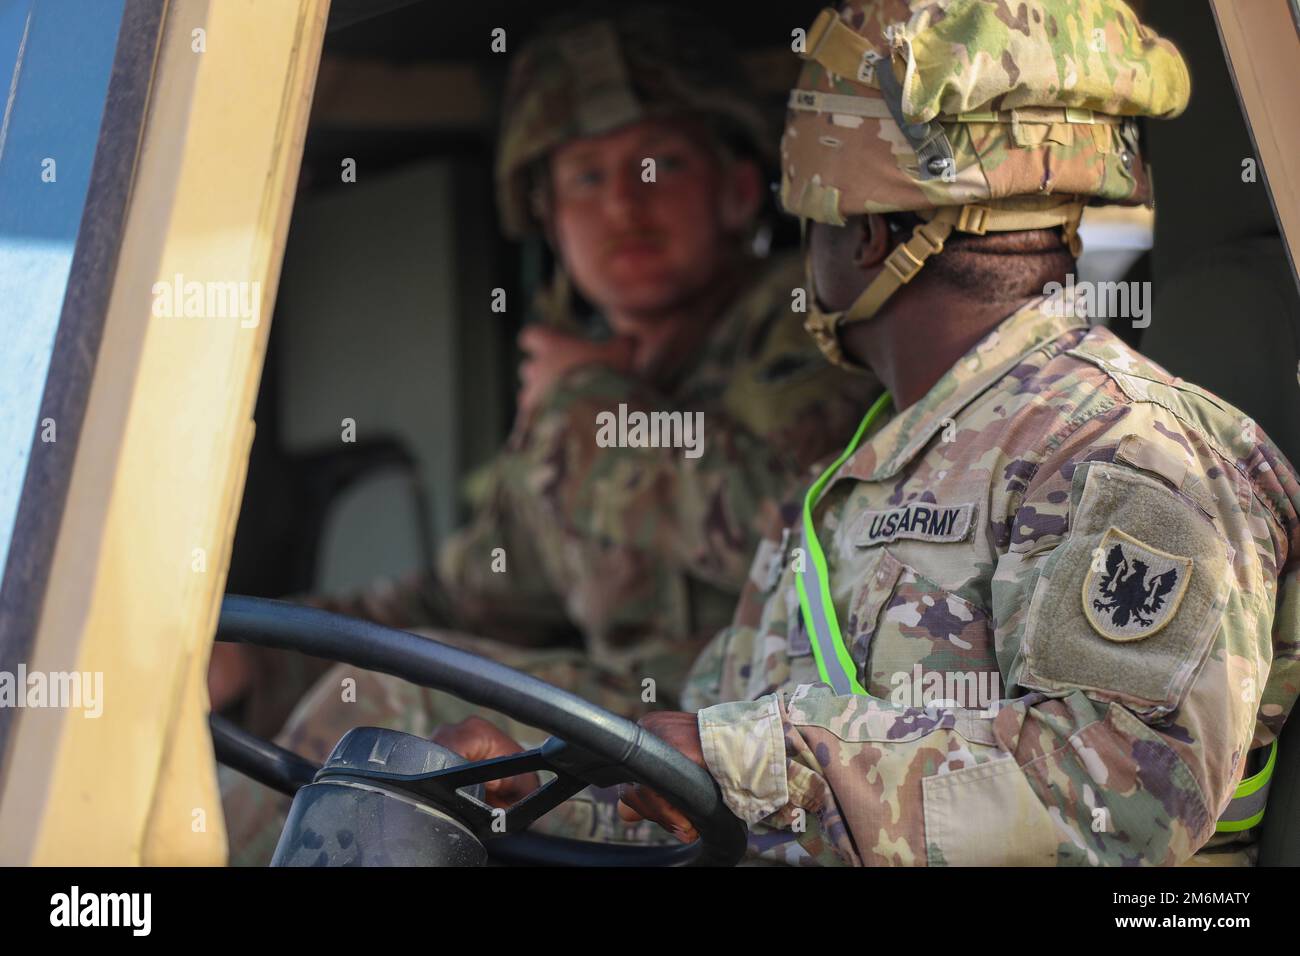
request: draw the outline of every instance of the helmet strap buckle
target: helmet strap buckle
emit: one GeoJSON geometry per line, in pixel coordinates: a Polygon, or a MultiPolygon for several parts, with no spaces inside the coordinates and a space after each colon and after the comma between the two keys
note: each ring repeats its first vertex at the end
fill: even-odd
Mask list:
{"type": "Polygon", "coordinates": [[[962,206],[955,225],[956,229],[963,232],[979,235],[986,234],[990,218],[990,207],[979,204],[967,204],[962,206]]]}
{"type": "Polygon", "coordinates": [[[914,255],[905,242],[901,243],[888,255],[884,262],[884,266],[895,276],[900,284],[907,284],[919,272],[924,264],[924,259],[914,255]]]}

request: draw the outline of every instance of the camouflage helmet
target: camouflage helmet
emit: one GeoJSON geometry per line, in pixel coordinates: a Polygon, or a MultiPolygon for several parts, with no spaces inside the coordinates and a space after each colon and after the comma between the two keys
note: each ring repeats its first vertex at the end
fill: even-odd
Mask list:
{"type": "Polygon", "coordinates": [[[529,168],[560,145],[575,138],[599,135],[647,118],[690,114],[702,116],[716,127],[722,139],[774,168],[776,137],[727,38],[683,9],[639,5],[603,15],[558,21],[530,41],[514,59],[506,86],[496,171],[498,205],[504,232],[517,239],[538,226],[529,193],[529,168]]]}
{"type": "MultiPolygon", "coordinates": [[[[838,226],[855,214],[913,211],[925,221],[891,253],[881,274],[834,326],[871,317],[894,291],[913,278],[953,229],[974,233],[1063,226],[1072,251],[1079,253],[1077,226],[1085,202],[1137,204],[1149,201],[1149,179],[1138,149],[1136,117],[1173,117],[1185,109],[1190,89],[1189,73],[1176,47],[1142,24],[1129,6],[1119,0],[848,0],[839,11],[824,9],[806,34],[803,69],[788,102],[787,124],[781,144],[781,200],[788,212],[838,226]]],[[[809,327],[827,354],[840,360],[834,330],[812,315],[809,327]]]]}

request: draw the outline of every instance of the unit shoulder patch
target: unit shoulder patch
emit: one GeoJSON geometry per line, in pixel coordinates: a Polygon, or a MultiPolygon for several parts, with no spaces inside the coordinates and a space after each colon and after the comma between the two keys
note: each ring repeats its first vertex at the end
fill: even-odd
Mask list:
{"type": "Polygon", "coordinates": [[[1095,700],[1118,701],[1144,718],[1164,716],[1177,708],[1205,661],[1221,627],[1234,583],[1232,547],[1209,518],[1160,479],[1114,462],[1090,461],[1075,470],[1071,490],[1069,532],[1041,562],[1025,618],[1022,642],[1023,668],[1013,679],[1022,686],[1051,693],[1078,689],[1095,700]]]}
{"type": "Polygon", "coordinates": [[[1177,555],[1152,547],[1112,526],[1105,533],[1100,544],[1093,552],[1093,560],[1082,586],[1083,613],[1095,631],[1108,640],[1123,642],[1140,640],[1159,632],[1174,616],[1186,593],[1193,569],[1195,559],[1177,555]]]}

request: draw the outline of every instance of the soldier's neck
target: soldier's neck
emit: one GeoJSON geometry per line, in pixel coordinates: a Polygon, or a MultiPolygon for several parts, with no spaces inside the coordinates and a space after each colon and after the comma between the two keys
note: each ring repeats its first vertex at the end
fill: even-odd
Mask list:
{"type": "Polygon", "coordinates": [[[634,340],[633,370],[640,379],[662,387],[669,385],[677,372],[699,353],[746,280],[743,271],[733,262],[698,293],[654,312],[623,313],[611,311],[606,318],[615,333],[634,340]]]}
{"type": "Polygon", "coordinates": [[[872,319],[846,327],[842,336],[843,347],[850,358],[872,369],[892,395],[895,408],[900,411],[921,400],[956,363],[1005,318],[1030,300],[1011,302],[971,302],[969,298],[945,291],[917,287],[903,289],[872,319]]]}

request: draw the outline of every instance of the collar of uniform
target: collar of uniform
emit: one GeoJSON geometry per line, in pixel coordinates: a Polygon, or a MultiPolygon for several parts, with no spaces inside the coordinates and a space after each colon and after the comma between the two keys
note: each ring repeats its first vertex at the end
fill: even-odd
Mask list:
{"type": "Polygon", "coordinates": [[[1075,317],[1073,309],[1058,307],[1064,299],[1059,294],[1036,298],[1006,318],[952,367],[918,402],[892,418],[859,448],[845,463],[834,480],[847,477],[865,481],[878,481],[893,477],[925,446],[946,420],[952,419],[967,405],[995,384],[1029,355],[1073,330],[1087,327],[1086,319],[1075,317]]]}

